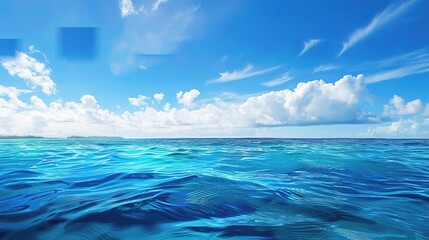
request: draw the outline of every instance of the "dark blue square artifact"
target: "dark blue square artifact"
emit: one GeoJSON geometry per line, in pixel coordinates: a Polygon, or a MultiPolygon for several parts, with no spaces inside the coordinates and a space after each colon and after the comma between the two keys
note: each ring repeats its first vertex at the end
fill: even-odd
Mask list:
{"type": "Polygon", "coordinates": [[[97,33],[97,29],[94,27],[64,27],[59,29],[59,34],[60,54],[65,57],[69,59],[91,59],[95,57],[96,53],[97,33]]]}
{"type": "Polygon", "coordinates": [[[0,39],[0,57],[11,57],[16,55],[16,53],[19,49],[19,40],[17,39],[0,39]]]}

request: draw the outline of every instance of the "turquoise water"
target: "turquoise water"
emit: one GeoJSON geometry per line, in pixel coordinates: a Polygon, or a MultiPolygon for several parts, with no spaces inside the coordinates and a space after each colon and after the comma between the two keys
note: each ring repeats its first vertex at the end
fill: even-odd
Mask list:
{"type": "Polygon", "coordinates": [[[0,239],[230,239],[429,239],[429,140],[346,140],[246,139],[224,139],[100,140],[79,139],[75,140],[0,140],[0,239]]]}

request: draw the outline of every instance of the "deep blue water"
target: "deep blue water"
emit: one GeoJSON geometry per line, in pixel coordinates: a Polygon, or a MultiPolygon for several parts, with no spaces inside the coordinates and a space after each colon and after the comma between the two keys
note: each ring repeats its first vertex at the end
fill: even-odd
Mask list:
{"type": "Polygon", "coordinates": [[[314,140],[278,139],[229,139],[95,140],[82,139],[78,140],[0,140],[0,239],[214,239],[429,239],[429,140],[370,140],[336,139],[314,140]]]}

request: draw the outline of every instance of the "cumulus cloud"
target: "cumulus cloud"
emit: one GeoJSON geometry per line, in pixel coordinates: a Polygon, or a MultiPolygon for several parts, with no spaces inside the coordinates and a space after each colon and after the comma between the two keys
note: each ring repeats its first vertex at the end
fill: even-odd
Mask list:
{"type": "MultiPolygon", "coordinates": [[[[295,88],[269,92],[255,96],[251,96],[241,102],[225,102],[221,100],[211,103],[201,105],[197,107],[195,100],[200,94],[199,90],[193,89],[187,92],[180,91],[177,95],[177,101],[184,107],[174,107],[167,103],[161,111],[146,105],[147,97],[141,95],[136,98],[131,98],[130,103],[145,107],[133,112],[126,111],[121,114],[116,114],[101,107],[94,96],[88,95],[83,96],[79,102],[69,102],[55,101],[48,103],[36,96],[32,96],[30,102],[23,104],[8,103],[6,94],[0,95],[0,135],[26,135],[30,134],[47,136],[90,135],[114,135],[132,137],[158,136],[162,133],[168,136],[187,136],[210,132],[219,134],[260,127],[269,127],[311,125],[378,122],[378,118],[367,113],[362,107],[367,100],[367,94],[362,74],[356,77],[347,75],[332,84],[321,80],[299,83],[295,88]]],[[[2,91],[11,93],[13,97],[20,101],[18,92],[14,88],[2,91]]]]}
{"type": "Polygon", "coordinates": [[[295,78],[289,73],[291,72],[287,72],[283,74],[282,75],[275,79],[270,81],[264,82],[261,84],[267,87],[271,87],[276,86],[289,81],[295,78]]]}
{"type": "Polygon", "coordinates": [[[170,103],[166,103],[163,108],[164,111],[167,112],[171,109],[171,104],[170,103]]]}
{"type": "Polygon", "coordinates": [[[401,97],[395,94],[391,100],[390,98],[389,104],[384,105],[384,111],[381,116],[386,119],[391,123],[380,125],[382,126],[369,127],[367,132],[362,134],[363,136],[376,137],[425,137],[429,136],[429,104],[424,105],[420,99],[417,99],[407,102],[401,97]]]}
{"type": "MultiPolygon", "coordinates": [[[[384,114],[387,115],[411,115],[424,114],[425,112],[425,108],[421,100],[419,99],[414,100],[409,102],[405,102],[405,100],[401,97],[397,95],[393,95],[395,96],[389,101],[389,105],[385,105],[384,108],[384,114]]],[[[426,108],[427,110],[429,107],[429,105],[427,105],[426,108]]]]}
{"type": "Polygon", "coordinates": [[[309,50],[318,44],[323,40],[320,39],[311,39],[309,40],[304,43],[304,47],[300,53],[299,56],[300,57],[309,50]]]}
{"type": "Polygon", "coordinates": [[[272,71],[279,68],[281,66],[276,66],[269,68],[259,70],[255,70],[253,69],[253,65],[249,64],[243,69],[241,70],[235,70],[231,72],[226,71],[222,73],[219,73],[220,77],[216,79],[208,81],[207,84],[216,83],[221,83],[239,80],[255,76],[264,74],[272,71]]]}
{"type": "Polygon", "coordinates": [[[254,97],[250,97],[247,101],[240,105],[241,112],[253,120],[254,123],[261,125],[303,125],[365,122],[375,120],[365,114],[360,108],[360,103],[366,101],[366,90],[362,74],[355,77],[348,75],[333,83],[327,83],[322,80],[317,80],[298,84],[294,90],[290,90],[274,91],[254,97]]]}
{"type": "Polygon", "coordinates": [[[48,107],[47,106],[42,99],[37,96],[33,95],[35,96],[31,96],[30,100],[31,104],[31,106],[33,109],[40,110],[46,110],[48,107]]]}
{"type": "Polygon", "coordinates": [[[347,41],[343,43],[343,47],[338,56],[340,56],[349,49],[356,44],[368,36],[372,33],[377,30],[383,25],[391,21],[406,11],[415,1],[407,1],[396,7],[390,6],[386,8],[386,9],[374,17],[370,24],[362,28],[358,29],[351,35],[347,41]]]}
{"type": "Polygon", "coordinates": [[[147,101],[151,98],[148,97],[143,95],[140,95],[136,98],[128,98],[129,101],[132,106],[142,107],[148,105],[147,101]]]}
{"type": "Polygon", "coordinates": [[[19,99],[19,95],[21,95],[21,93],[26,93],[30,91],[26,90],[21,90],[14,87],[7,87],[0,85],[0,109],[3,108],[8,108],[15,109],[19,107],[25,107],[28,105],[19,99]],[[5,97],[9,98],[7,99],[3,98],[5,97]]]}
{"type": "Polygon", "coordinates": [[[157,93],[153,95],[154,98],[158,103],[162,101],[164,97],[164,93],[157,93]]]}
{"type": "MultiPolygon", "coordinates": [[[[109,128],[115,128],[120,125],[118,116],[107,110],[101,109],[94,96],[86,95],[80,99],[80,102],[68,102],[64,103],[57,101],[47,104],[41,99],[36,96],[32,96],[30,102],[25,108],[21,108],[14,111],[10,111],[7,115],[0,114],[0,135],[32,135],[55,136],[85,135],[104,134],[116,129],[109,130],[109,128]]],[[[126,130],[127,126],[123,125],[122,129],[126,130]]]]}
{"type": "Polygon", "coordinates": [[[52,70],[44,63],[40,62],[36,59],[31,57],[23,52],[17,52],[16,56],[12,58],[2,58],[0,61],[2,65],[8,72],[12,76],[17,76],[25,80],[28,85],[33,88],[40,87],[45,94],[50,95],[56,93],[56,86],[54,82],[51,78],[51,74],[52,70]]]}
{"type": "Polygon", "coordinates": [[[186,108],[191,109],[195,108],[196,104],[195,105],[194,100],[200,95],[200,91],[196,90],[197,89],[193,89],[188,92],[185,92],[181,91],[176,94],[176,96],[178,103],[183,104],[186,108]]]}

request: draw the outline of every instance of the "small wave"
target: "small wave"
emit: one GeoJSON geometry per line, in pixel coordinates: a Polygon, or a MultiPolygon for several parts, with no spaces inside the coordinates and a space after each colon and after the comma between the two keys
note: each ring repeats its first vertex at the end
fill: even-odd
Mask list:
{"type": "Polygon", "coordinates": [[[169,139],[105,141],[100,140],[89,140],[33,141],[29,144],[22,141],[7,141],[7,148],[0,149],[2,167],[0,171],[0,239],[76,239],[262,239],[428,239],[429,203],[428,186],[429,168],[427,140],[305,139],[169,139]]]}
{"type": "Polygon", "coordinates": [[[76,182],[72,183],[71,187],[79,188],[84,187],[92,187],[100,185],[106,183],[115,179],[119,177],[124,174],[119,173],[115,173],[107,176],[100,179],[91,180],[83,181],[76,182]]]}

